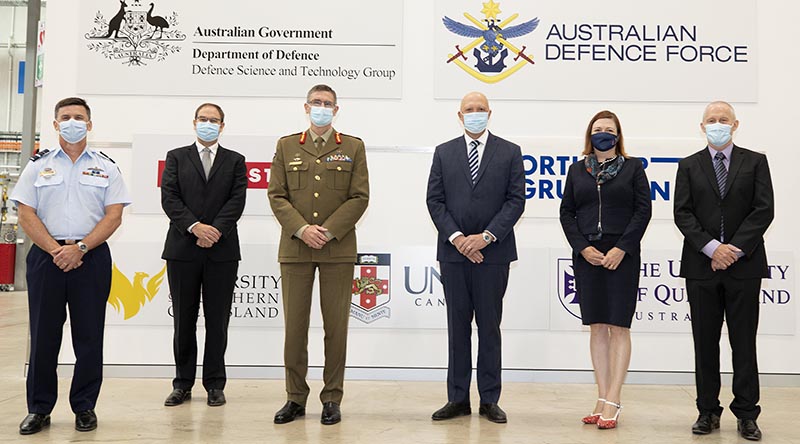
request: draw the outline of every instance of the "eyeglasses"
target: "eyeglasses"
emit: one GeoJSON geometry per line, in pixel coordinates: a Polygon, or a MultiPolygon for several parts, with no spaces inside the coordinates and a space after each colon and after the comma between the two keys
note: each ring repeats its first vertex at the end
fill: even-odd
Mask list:
{"type": "Polygon", "coordinates": [[[209,118],[202,116],[200,116],[195,119],[199,122],[205,123],[209,122],[213,124],[220,124],[222,120],[215,118],[209,118]]]}
{"type": "Polygon", "coordinates": [[[308,104],[312,106],[319,107],[323,106],[326,108],[333,108],[335,107],[335,103],[330,101],[326,101],[318,100],[319,99],[307,102],[308,104]]]}

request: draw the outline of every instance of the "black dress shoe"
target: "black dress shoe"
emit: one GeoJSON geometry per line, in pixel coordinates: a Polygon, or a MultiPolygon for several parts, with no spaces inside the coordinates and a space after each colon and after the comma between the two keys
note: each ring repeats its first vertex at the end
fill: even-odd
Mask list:
{"type": "Polygon", "coordinates": [[[191,390],[178,389],[174,389],[166,399],[164,403],[165,406],[175,406],[180,405],[186,401],[191,400],[191,390]]]}
{"type": "Polygon", "coordinates": [[[305,415],[305,408],[302,406],[292,401],[287,401],[285,405],[275,414],[274,419],[274,424],[283,424],[288,423],[293,421],[297,418],[305,415]]]}
{"type": "Polygon", "coordinates": [[[93,409],[80,412],[76,413],[75,420],[75,428],[77,431],[86,432],[94,430],[97,428],[97,417],[93,409]]]}
{"type": "Polygon", "coordinates": [[[226,400],[223,389],[210,389],[208,392],[207,405],[212,406],[221,406],[226,404],[226,400]]]}
{"type": "Polygon", "coordinates": [[[500,408],[498,404],[493,403],[491,404],[480,404],[479,413],[480,416],[485,416],[489,421],[497,423],[507,423],[507,416],[505,412],[500,408]]]}
{"type": "Polygon", "coordinates": [[[341,422],[341,412],[339,404],[334,402],[323,402],[323,408],[321,416],[321,423],[324,425],[332,425],[341,422]]]}
{"type": "Polygon", "coordinates": [[[451,419],[460,416],[471,415],[471,408],[468,402],[457,403],[449,402],[447,404],[432,414],[432,420],[437,421],[451,419]]]}
{"type": "Polygon", "coordinates": [[[714,430],[720,428],[720,417],[715,414],[700,414],[697,420],[692,427],[692,433],[698,435],[703,435],[710,434],[714,430]]]}
{"type": "Polygon", "coordinates": [[[737,429],[742,437],[748,440],[755,441],[759,441],[762,437],[762,433],[755,420],[751,419],[737,419],[737,429]]]}
{"type": "Polygon", "coordinates": [[[44,429],[46,427],[50,425],[50,415],[36,414],[28,414],[21,423],[19,427],[19,433],[22,435],[29,435],[37,433],[44,429]]]}

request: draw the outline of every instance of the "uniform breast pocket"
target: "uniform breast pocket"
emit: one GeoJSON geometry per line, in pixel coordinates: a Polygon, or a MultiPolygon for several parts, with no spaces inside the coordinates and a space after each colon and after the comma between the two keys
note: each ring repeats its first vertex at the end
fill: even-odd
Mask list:
{"type": "Polygon", "coordinates": [[[79,182],[81,186],[81,190],[92,194],[102,201],[105,195],[105,191],[109,185],[109,178],[105,177],[86,175],[81,175],[79,182]]]}
{"type": "Polygon", "coordinates": [[[352,162],[327,162],[326,166],[328,174],[327,183],[330,188],[341,190],[345,190],[349,188],[352,172],[353,165],[352,162]]]}
{"type": "Polygon", "coordinates": [[[288,189],[293,190],[305,189],[308,185],[308,176],[309,164],[305,162],[300,165],[289,165],[286,169],[287,185],[288,189]]]}
{"type": "Polygon", "coordinates": [[[40,176],[35,180],[34,185],[36,191],[38,203],[40,207],[59,203],[58,201],[63,200],[65,195],[64,188],[59,186],[63,184],[64,180],[64,176],[57,174],[58,175],[46,176],[40,176]]]}

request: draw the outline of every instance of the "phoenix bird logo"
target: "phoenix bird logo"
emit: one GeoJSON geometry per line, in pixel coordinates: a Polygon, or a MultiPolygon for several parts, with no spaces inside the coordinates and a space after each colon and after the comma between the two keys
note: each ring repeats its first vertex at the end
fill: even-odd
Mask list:
{"type": "Polygon", "coordinates": [[[526,47],[518,48],[508,40],[521,37],[534,31],[539,26],[539,19],[535,18],[519,25],[507,26],[518,18],[520,14],[514,14],[502,21],[497,17],[501,12],[499,4],[491,0],[483,4],[482,12],[485,16],[483,23],[465,11],[464,17],[474,25],[461,23],[446,16],[442,20],[446,29],[459,36],[475,39],[463,48],[455,45],[456,53],[448,55],[447,63],[453,62],[475,78],[486,83],[497,83],[523,67],[527,63],[534,64],[532,57],[525,53],[526,47]],[[475,58],[477,71],[463,62],[469,59],[464,54],[471,50],[475,58]],[[510,49],[516,56],[513,60],[518,63],[506,71],[508,66],[504,63],[510,49]],[[497,75],[488,75],[484,73],[497,73],[497,75]]]}
{"type": "Polygon", "coordinates": [[[127,320],[137,315],[140,310],[145,304],[153,299],[158,292],[163,282],[164,275],[166,271],[166,265],[155,275],[144,284],[145,278],[149,277],[149,274],[142,272],[135,272],[133,282],[113,264],[111,289],[108,300],[108,303],[112,305],[118,313],[122,310],[124,311],[124,319],[127,320]]]}

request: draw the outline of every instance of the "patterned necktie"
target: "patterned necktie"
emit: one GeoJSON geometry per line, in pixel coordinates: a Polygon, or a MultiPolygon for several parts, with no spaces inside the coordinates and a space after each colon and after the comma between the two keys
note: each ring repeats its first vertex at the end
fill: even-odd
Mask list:
{"type": "MultiPolygon", "coordinates": [[[[726,157],[724,153],[718,152],[715,156],[714,167],[721,198],[724,198],[726,194],[726,185],[728,173],[724,163],[726,157]]],[[[720,241],[724,243],[724,215],[721,214],[720,229],[720,241]]]]}
{"type": "Polygon", "coordinates": [[[210,171],[212,166],[211,151],[208,147],[204,147],[202,151],[201,161],[204,171],[206,179],[208,179],[210,171]]]}
{"type": "Polygon", "coordinates": [[[473,185],[476,181],[478,173],[479,165],[478,151],[477,148],[481,143],[477,140],[473,140],[470,144],[470,150],[468,160],[472,181],[473,185]]]}

